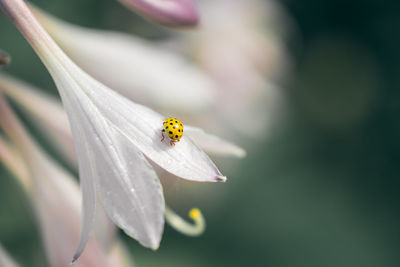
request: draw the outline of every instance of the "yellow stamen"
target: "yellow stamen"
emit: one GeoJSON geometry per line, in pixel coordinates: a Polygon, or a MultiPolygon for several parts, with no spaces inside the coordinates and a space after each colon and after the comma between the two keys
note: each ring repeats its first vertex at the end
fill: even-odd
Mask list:
{"type": "Polygon", "coordinates": [[[204,218],[201,212],[198,208],[194,208],[189,211],[189,216],[194,222],[194,224],[189,223],[182,218],[177,214],[169,208],[166,205],[165,210],[165,214],[166,222],[176,230],[186,235],[191,236],[197,236],[201,235],[204,231],[206,226],[204,218]]]}

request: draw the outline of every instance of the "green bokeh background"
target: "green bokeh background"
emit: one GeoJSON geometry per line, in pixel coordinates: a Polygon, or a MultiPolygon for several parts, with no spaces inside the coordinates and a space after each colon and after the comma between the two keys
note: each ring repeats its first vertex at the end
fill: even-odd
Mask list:
{"type": "MultiPolygon", "coordinates": [[[[288,103],[287,115],[266,140],[255,141],[259,148],[251,150],[245,160],[234,160],[234,164],[240,164],[240,168],[234,170],[227,168],[225,172],[230,179],[227,183],[215,185],[199,185],[193,197],[177,185],[174,189],[175,196],[173,203],[181,213],[197,203],[204,212],[208,225],[206,233],[197,239],[182,236],[167,226],[160,249],[156,252],[144,248],[122,234],[138,266],[269,266],[280,267],[293,266],[344,267],[348,266],[377,267],[400,267],[400,196],[398,192],[400,181],[400,122],[400,72],[400,2],[371,0],[357,1],[331,0],[311,0],[307,1],[285,0],[280,3],[285,7],[294,24],[293,35],[287,42],[293,64],[290,76],[283,81],[284,93],[288,103]]],[[[0,241],[22,266],[46,266],[40,238],[30,205],[20,188],[9,176],[5,169],[0,167],[0,241]]],[[[169,32],[134,15],[112,0],[35,0],[34,4],[68,21],[85,26],[124,31],[151,39],[165,38],[169,32]]],[[[55,94],[56,90],[47,72],[26,42],[6,18],[0,14],[0,47],[12,55],[13,63],[5,70],[55,94]]],[[[216,159],[223,168],[233,163],[222,159],[216,159]]],[[[30,128],[33,122],[25,121],[30,128]]]]}

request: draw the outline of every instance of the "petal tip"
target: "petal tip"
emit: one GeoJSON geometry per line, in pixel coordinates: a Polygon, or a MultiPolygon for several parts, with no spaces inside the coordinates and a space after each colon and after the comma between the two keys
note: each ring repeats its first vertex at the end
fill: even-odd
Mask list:
{"type": "Polygon", "coordinates": [[[215,180],[216,178],[216,181],[221,182],[226,182],[227,181],[227,177],[225,176],[216,176],[215,180]]]}
{"type": "Polygon", "coordinates": [[[243,149],[241,149],[237,151],[237,154],[236,152],[237,157],[242,158],[246,157],[247,156],[247,152],[243,149]]]}
{"type": "Polygon", "coordinates": [[[70,265],[73,265],[80,256],[79,252],[78,254],[77,252],[73,257],[72,261],[71,261],[70,265]]]}
{"type": "Polygon", "coordinates": [[[156,244],[150,248],[154,251],[157,251],[159,248],[160,244],[158,243],[156,244]]]}
{"type": "Polygon", "coordinates": [[[143,240],[141,240],[136,238],[134,238],[138,240],[141,245],[152,250],[153,251],[157,251],[159,249],[161,240],[161,234],[156,236],[152,235],[148,237],[147,241],[143,242],[143,240]]]}

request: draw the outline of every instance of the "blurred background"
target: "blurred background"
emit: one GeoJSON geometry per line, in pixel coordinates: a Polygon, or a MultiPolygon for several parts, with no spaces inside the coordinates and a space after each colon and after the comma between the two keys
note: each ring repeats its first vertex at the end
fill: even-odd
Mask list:
{"type": "MultiPolygon", "coordinates": [[[[400,265],[400,178],[400,125],[398,121],[400,114],[400,52],[400,2],[371,0],[357,1],[332,0],[318,1],[281,0],[273,3],[279,7],[280,17],[271,24],[260,24],[257,30],[261,32],[278,31],[279,44],[286,55],[278,58],[270,68],[279,64],[280,74],[265,72],[279,90],[280,108],[268,111],[275,120],[254,137],[235,135],[232,139],[247,149],[248,155],[243,159],[215,157],[217,164],[229,180],[224,184],[201,184],[172,182],[166,194],[170,205],[183,216],[192,205],[201,208],[207,220],[207,231],[198,238],[185,237],[166,225],[163,239],[159,250],[155,252],[144,248],[121,233],[133,256],[137,266],[308,266],[330,267],[361,266],[395,267],[400,265]]],[[[34,0],[34,4],[64,20],[87,27],[121,31],[139,36],[155,42],[172,40],[177,31],[152,24],[129,11],[114,0],[34,0]]],[[[2,165],[0,171],[0,241],[21,266],[46,266],[43,249],[32,209],[22,190],[2,165]]],[[[57,91],[49,75],[30,47],[9,21],[1,14],[0,19],[0,47],[12,56],[12,63],[4,70],[56,95],[57,91]]],[[[32,126],[32,121],[24,120],[41,143],[54,153],[32,126]]],[[[260,17],[272,15],[268,11],[260,17]]],[[[187,30],[178,34],[192,34],[187,30]]]]}

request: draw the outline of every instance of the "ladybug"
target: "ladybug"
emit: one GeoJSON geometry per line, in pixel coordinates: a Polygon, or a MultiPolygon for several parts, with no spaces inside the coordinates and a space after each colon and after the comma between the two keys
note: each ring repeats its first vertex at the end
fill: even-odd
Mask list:
{"type": "Polygon", "coordinates": [[[164,127],[161,132],[162,136],[161,142],[164,141],[164,132],[166,132],[170,139],[170,143],[173,147],[177,141],[178,143],[183,134],[183,126],[182,122],[175,118],[166,118],[163,123],[163,127],[164,127]]]}

